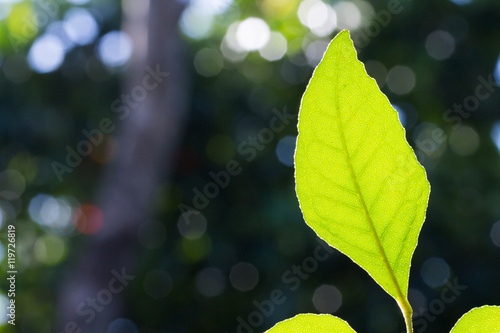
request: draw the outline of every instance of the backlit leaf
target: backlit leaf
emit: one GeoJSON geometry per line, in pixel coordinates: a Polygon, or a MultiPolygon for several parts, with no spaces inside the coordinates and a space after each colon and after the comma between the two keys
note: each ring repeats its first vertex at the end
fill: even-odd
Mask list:
{"type": "Polygon", "coordinates": [[[500,306],[482,306],[484,307],[475,308],[471,310],[461,317],[453,328],[450,333],[500,333],[500,306]]]}
{"type": "Polygon", "coordinates": [[[384,290],[396,299],[404,314],[408,326],[411,310],[407,297],[410,263],[425,216],[430,188],[425,172],[405,138],[405,132],[400,123],[396,112],[385,95],[380,91],[375,81],[367,75],[363,64],[359,61],[348,31],[341,31],[330,44],[321,62],[316,69],[303,96],[299,116],[299,132],[295,160],[296,191],[306,223],[324,240],[348,256],[369,273],[384,290]]]}
{"type": "Polygon", "coordinates": [[[282,321],[264,333],[338,333],[356,333],[346,322],[339,318],[328,314],[300,314],[292,318],[282,321]]]}

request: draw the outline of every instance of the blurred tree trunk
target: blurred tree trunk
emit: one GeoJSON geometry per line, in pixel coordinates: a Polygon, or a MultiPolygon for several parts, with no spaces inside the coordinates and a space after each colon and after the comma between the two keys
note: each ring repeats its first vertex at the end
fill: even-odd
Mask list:
{"type": "MultiPolygon", "coordinates": [[[[147,91],[147,98],[141,101],[131,99],[136,104],[124,118],[116,138],[118,150],[114,160],[107,168],[97,196],[96,204],[104,212],[105,222],[100,232],[88,238],[61,289],[58,307],[58,325],[60,332],[74,332],[66,327],[74,321],[83,332],[101,333],[106,331],[110,322],[125,315],[124,291],[114,294],[111,302],[101,307],[95,306],[95,318],[90,313],[91,306],[81,306],[96,297],[101,290],[108,289],[108,285],[113,277],[112,271],[135,276],[134,270],[137,262],[137,227],[151,216],[156,190],[172,166],[175,151],[178,145],[187,111],[188,74],[178,32],[178,21],[183,6],[177,0],[123,0],[123,30],[130,35],[134,44],[134,51],[127,74],[124,79],[123,93],[131,94],[136,87],[144,87],[144,77],[156,71],[157,87],[147,91]],[[80,305],[80,314],[76,312],[80,305]]],[[[141,284],[137,278],[129,283],[141,284]]],[[[148,87],[156,81],[148,79],[148,87]]]]}

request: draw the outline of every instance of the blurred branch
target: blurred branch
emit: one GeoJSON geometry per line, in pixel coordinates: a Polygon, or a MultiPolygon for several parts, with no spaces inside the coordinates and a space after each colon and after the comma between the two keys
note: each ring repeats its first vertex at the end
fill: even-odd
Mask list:
{"type": "Polygon", "coordinates": [[[154,196],[158,186],[170,171],[175,151],[178,145],[187,111],[188,74],[178,32],[178,20],[183,6],[176,0],[159,0],[145,1],[123,0],[123,30],[129,34],[134,44],[134,52],[123,86],[124,93],[132,96],[129,105],[130,112],[121,114],[124,123],[116,137],[118,150],[114,162],[107,167],[97,198],[97,204],[105,214],[105,223],[101,231],[96,235],[89,237],[86,245],[62,287],[59,302],[59,327],[63,332],[67,323],[74,322],[85,332],[105,332],[110,322],[124,314],[123,293],[113,294],[113,300],[91,320],[89,315],[82,316],[76,312],[79,305],[87,302],[88,297],[95,297],[100,290],[107,288],[113,276],[112,269],[121,272],[124,267],[126,274],[133,275],[134,265],[137,261],[135,253],[138,226],[150,216],[153,209],[154,196]],[[147,91],[147,97],[143,99],[139,93],[147,91]]]}

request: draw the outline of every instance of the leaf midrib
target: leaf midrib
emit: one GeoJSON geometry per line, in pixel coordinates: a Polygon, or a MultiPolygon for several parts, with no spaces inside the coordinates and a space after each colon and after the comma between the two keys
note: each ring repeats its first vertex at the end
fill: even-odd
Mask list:
{"type": "MultiPolygon", "coordinates": [[[[334,108],[337,113],[337,117],[339,126],[339,130],[344,153],[347,163],[349,167],[350,175],[354,184],[355,189],[367,220],[372,234],[374,238],[384,264],[394,285],[396,286],[397,297],[396,299],[400,305],[407,302],[406,298],[403,294],[393,270],[388,260],[385,250],[377,233],[371,216],[361,191],[359,183],[355,173],[347,147],[347,143],[340,113],[339,102],[339,93],[334,93],[334,102],[335,100],[334,108]]],[[[342,43],[338,43],[337,58],[336,64],[340,67],[340,60],[342,43]]],[[[335,69],[335,73],[336,87],[339,88],[339,70],[335,69]]]]}

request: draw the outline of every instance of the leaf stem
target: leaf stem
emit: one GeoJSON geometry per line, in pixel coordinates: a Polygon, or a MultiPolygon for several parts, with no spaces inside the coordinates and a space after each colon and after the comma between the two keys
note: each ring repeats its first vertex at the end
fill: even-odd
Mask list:
{"type": "Polygon", "coordinates": [[[397,301],[397,302],[403,314],[404,319],[405,321],[406,329],[407,333],[413,333],[412,315],[413,313],[411,306],[406,298],[402,299],[400,297],[397,301]]]}

